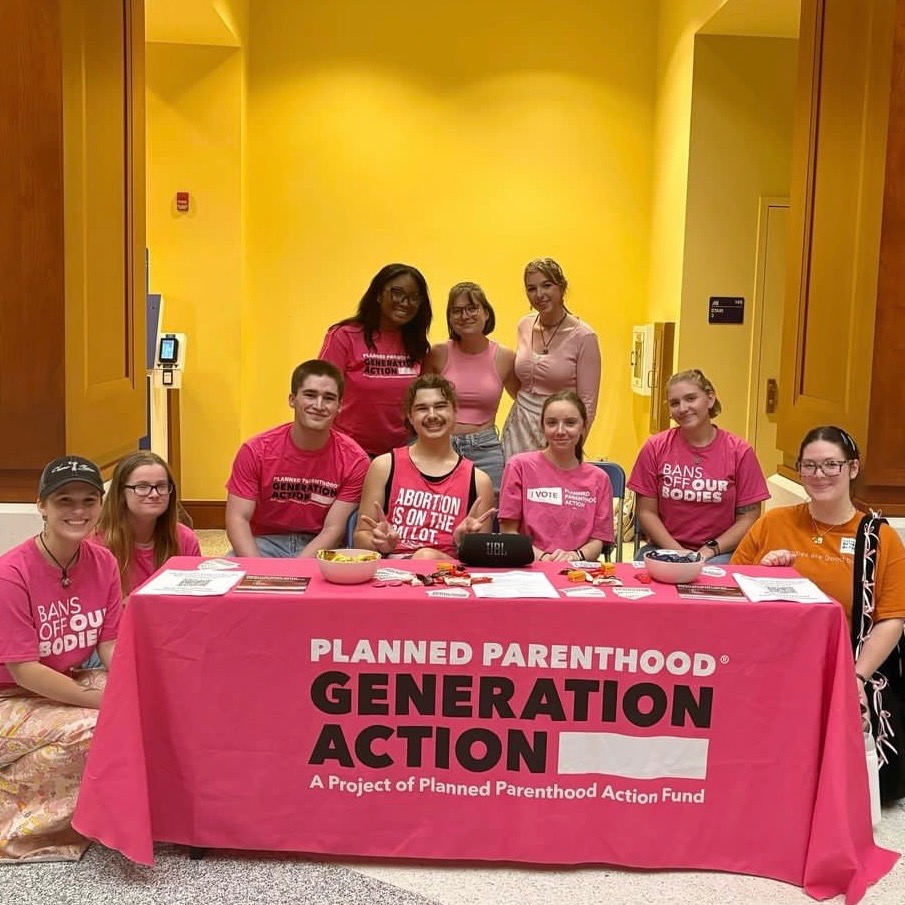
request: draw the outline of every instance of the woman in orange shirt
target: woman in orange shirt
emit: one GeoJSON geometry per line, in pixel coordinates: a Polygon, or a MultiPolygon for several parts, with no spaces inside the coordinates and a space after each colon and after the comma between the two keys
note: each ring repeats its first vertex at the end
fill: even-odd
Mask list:
{"type": "MultiPolygon", "coordinates": [[[[773,509],[758,519],[736,549],[731,562],[738,565],[792,566],[842,605],[851,622],[856,535],[862,515],[852,502],[851,486],[860,471],[860,455],[856,443],[846,431],[833,425],[812,429],[801,443],[797,465],[802,484],[810,498],[807,503],[773,509]]],[[[881,524],[874,580],[874,610],[872,628],[862,643],[855,665],[855,677],[863,707],[867,705],[865,686],[893,650],[902,635],[905,622],[905,548],[897,533],[887,524],[881,524]]]]}

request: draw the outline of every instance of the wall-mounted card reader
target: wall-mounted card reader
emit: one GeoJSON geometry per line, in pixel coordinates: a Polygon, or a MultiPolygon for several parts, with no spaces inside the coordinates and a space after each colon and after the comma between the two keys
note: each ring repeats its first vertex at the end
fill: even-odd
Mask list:
{"type": "Polygon", "coordinates": [[[181,380],[184,363],[186,339],[185,333],[162,333],[159,338],[154,369],[154,385],[170,388],[181,388],[181,380]]]}

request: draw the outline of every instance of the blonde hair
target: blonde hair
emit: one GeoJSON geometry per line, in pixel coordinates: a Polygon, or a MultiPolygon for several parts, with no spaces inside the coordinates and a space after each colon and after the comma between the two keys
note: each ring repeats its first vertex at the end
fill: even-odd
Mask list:
{"type": "Polygon", "coordinates": [[[152,536],[155,566],[159,567],[168,559],[178,553],[177,517],[178,495],[172,473],[165,460],[150,451],[138,451],[121,459],[115,468],[111,478],[109,490],[105,498],[97,531],[104,544],[113,554],[119,566],[121,588],[124,596],[129,594],[129,567],[134,551],[134,538],[128,519],[128,509],[126,499],[126,484],[136,468],[148,465],[162,466],[173,489],[169,496],[167,509],[157,518],[152,536]]]}
{"type": "Polygon", "coordinates": [[[700,369],[688,369],[672,375],[667,382],[667,390],[678,382],[687,382],[692,383],[698,387],[704,394],[713,394],[713,401],[709,409],[709,414],[711,418],[717,417],[721,413],[722,408],[713,385],[700,369]]]}
{"type": "Polygon", "coordinates": [[[561,267],[554,259],[548,257],[546,258],[540,258],[529,261],[524,268],[523,279],[530,273],[535,272],[539,272],[561,288],[564,294],[568,286],[568,282],[561,267]]]}

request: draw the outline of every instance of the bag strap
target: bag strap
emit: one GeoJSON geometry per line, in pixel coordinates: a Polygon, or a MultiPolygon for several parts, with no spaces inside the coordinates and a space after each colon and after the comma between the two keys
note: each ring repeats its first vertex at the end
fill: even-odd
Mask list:
{"type": "MultiPolygon", "coordinates": [[[[875,580],[878,558],[880,526],[888,521],[871,512],[862,518],[857,530],[853,570],[853,581],[851,627],[851,638],[854,655],[856,661],[874,624],[875,602],[875,580]]],[[[872,676],[866,677],[868,681],[865,689],[872,714],[872,734],[874,735],[879,762],[883,767],[889,762],[891,754],[900,754],[900,749],[893,743],[894,735],[889,720],[889,711],[884,705],[884,695],[895,694],[894,689],[890,687],[890,678],[896,680],[902,677],[904,644],[901,638],[888,658],[872,676]]]]}
{"type": "Polygon", "coordinates": [[[851,641],[855,658],[859,656],[862,647],[873,625],[875,577],[878,553],[880,525],[888,521],[870,512],[862,518],[857,528],[853,568],[853,582],[851,616],[851,641]]]}

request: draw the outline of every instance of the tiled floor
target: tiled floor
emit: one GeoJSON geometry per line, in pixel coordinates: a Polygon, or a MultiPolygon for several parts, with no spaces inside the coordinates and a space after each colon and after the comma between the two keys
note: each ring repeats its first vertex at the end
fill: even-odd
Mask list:
{"type": "MultiPolygon", "coordinates": [[[[157,846],[158,863],[153,869],[139,867],[97,844],[78,865],[58,864],[23,865],[0,870],[0,905],[100,905],[105,902],[120,905],[208,905],[253,905],[257,903],[296,905],[506,905],[517,902],[526,905],[679,905],[718,903],[786,904],[797,905],[810,901],[800,888],[765,879],[702,871],[637,871],[610,867],[558,869],[395,863],[324,862],[296,856],[211,851],[202,862],[188,861],[184,851],[174,846],[157,846]]],[[[901,860],[891,873],[865,895],[865,905],[903,905],[905,901],[905,868],[901,860]]],[[[876,838],[879,844],[901,852],[905,846],[905,807],[887,808],[876,838]]],[[[200,532],[202,548],[207,555],[220,555],[228,549],[222,532],[200,532]]]]}

